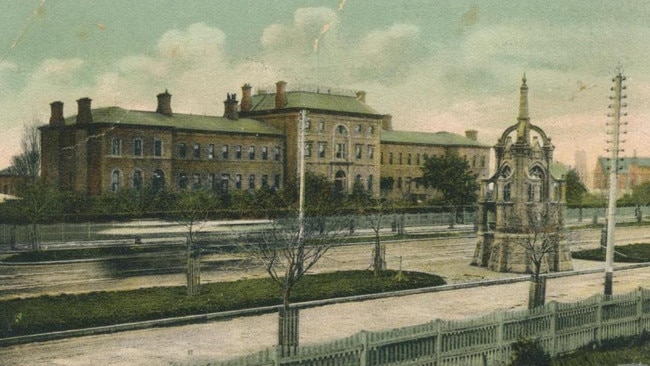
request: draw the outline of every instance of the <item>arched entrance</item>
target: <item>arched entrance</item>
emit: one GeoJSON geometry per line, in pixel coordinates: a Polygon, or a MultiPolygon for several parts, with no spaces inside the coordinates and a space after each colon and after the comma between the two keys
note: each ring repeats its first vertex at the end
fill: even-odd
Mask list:
{"type": "Polygon", "coordinates": [[[336,172],[335,177],[335,187],[337,191],[342,193],[347,191],[346,176],[345,172],[341,170],[340,170],[336,172]]]}
{"type": "Polygon", "coordinates": [[[153,172],[152,179],[152,188],[153,192],[157,192],[161,191],[164,187],[164,175],[163,171],[158,169],[153,172]]]}

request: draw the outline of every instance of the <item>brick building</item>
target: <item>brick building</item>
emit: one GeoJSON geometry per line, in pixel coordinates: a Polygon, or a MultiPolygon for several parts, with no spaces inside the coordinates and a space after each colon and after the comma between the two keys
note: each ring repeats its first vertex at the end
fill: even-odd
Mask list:
{"type": "MultiPolygon", "coordinates": [[[[617,191],[619,196],[626,194],[631,194],[634,187],[643,183],[650,181],[650,158],[646,157],[634,157],[628,158],[623,158],[619,160],[618,183],[617,191]]],[[[594,190],[603,192],[607,190],[609,186],[609,172],[610,158],[598,157],[594,172],[594,190]]]]}
{"type": "MultiPolygon", "coordinates": [[[[474,162],[473,167],[481,177],[489,170],[489,146],[478,143],[475,130],[466,137],[444,132],[433,134],[393,131],[390,116],[381,114],[366,104],[364,92],[300,89],[290,90],[285,82],[279,81],[273,90],[260,90],[253,96],[250,84],[243,85],[241,104],[235,94],[229,94],[224,102],[224,116],[199,116],[172,112],[171,95],[167,92],[159,94],[156,111],[137,111],[114,107],[91,109],[91,99],[83,98],[77,101],[77,115],[65,118],[63,112],[63,102],[52,102],[50,124],[41,127],[42,175],[65,189],[86,192],[92,195],[148,186],[158,189],[176,189],[206,187],[227,190],[257,189],[264,185],[280,188],[297,178],[298,171],[298,139],[300,110],[309,110],[309,118],[305,133],[306,170],[325,175],[343,191],[350,192],[355,181],[362,182],[367,191],[377,196],[382,175],[386,175],[404,183],[410,178],[421,176],[420,166],[425,155],[441,154],[453,150],[474,162]],[[387,154],[402,154],[402,164],[390,163],[387,154]]],[[[408,193],[408,184],[394,186],[396,192],[408,193]]],[[[428,193],[418,187],[413,192],[424,198],[428,193]]]]}

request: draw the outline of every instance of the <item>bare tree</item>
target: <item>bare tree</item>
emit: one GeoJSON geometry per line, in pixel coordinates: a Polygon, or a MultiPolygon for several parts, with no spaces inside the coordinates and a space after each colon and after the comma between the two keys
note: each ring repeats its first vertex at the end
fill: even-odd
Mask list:
{"type": "Polygon", "coordinates": [[[185,227],[186,231],[187,257],[187,292],[189,296],[200,294],[200,268],[202,249],[201,244],[197,239],[197,233],[201,230],[208,219],[210,213],[215,210],[215,199],[211,193],[203,190],[186,190],[180,192],[176,199],[174,210],[171,215],[175,222],[185,227]]]}
{"type": "Polygon", "coordinates": [[[19,187],[19,191],[21,199],[18,201],[16,206],[21,217],[21,221],[29,224],[31,228],[29,235],[29,242],[31,251],[38,251],[41,249],[40,240],[39,225],[61,212],[61,206],[60,193],[52,186],[39,179],[33,182],[27,183],[19,187]]]}
{"type": "Polygon", "coordinates": [[[9,171],[13,174],[32,177],[38,177],[40,173],[40,141],[38,128],[39,122],[35,121],[25,126],[21,138],[21,150],[20,154],[13,156],[11,165],[9,171]]]}
{"type": "Polygon", "coordinates": [[[517,216],[509,219],[508,232],[506,243],[514,243],[522,249],[525,257],[526,271],[532,274],[529,298],[529,309],[545,304],[545,278],[541,276],[542,271],[550,272],[558,270],[561,243],[564,238],[564,232],[561,217],[561,206],[554,203],[529,203],[523,217],[517,216]]]}
{"type": "Polygon", "coordinates": [[[269,276],[280,288],[282,292],[282,307],[280,311],[278,342],[282,349],[283,355],[293,354],[297,348],[299,339],[298,324],[298,310],[291,307],[291,295],[296,285],[314,266],[326,253],[330,248],[338,243],[348,232],[347,220],[336,216],[328,217],[326,225],[324,217],[316,217],[306,218],[302,221],[295,218],[274,220],[266,229],[255,235],[250,234],[242,240],[242,248],[262,265],[269,276]]]}

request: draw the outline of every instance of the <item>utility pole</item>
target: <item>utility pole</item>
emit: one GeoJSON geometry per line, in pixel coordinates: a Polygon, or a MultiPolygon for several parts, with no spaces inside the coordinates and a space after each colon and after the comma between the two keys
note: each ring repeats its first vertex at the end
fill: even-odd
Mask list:
{"type": "Polygon", "coordinates": [[[308,119],[308,110],[301,110],[300,116],[298,136],[299,144],[299,219],[299,240],[301,245],[304,238],[304,207],[305,185],[305,143],[306,145],[305,136],[305,130],[308,119]]]}
{"type": "Polygon", "coordinates": [[[604,294],[607,298],[612,295],[613,279],[614,248],[615,244],[615,220],[618,178],[619,164],[619,152],[623,151],[620,147],[621,124],[627,124],[621,122],[621,116],[626,116],[628,113],[622,113],[620,110],[628,105],[621,101],[627,97],[622,91],[626,89],[622,82],[627,78],[620,72],[612,79],[614,86],[610,88],[615,94],[609,98],[614,102],[608,106],[613,111],[607,115],[613,119],[606,124],[611,127],[611,131],[607,131],[612,135],[612,139],[607,142],[611,144],[610,152],[609,179],[609,196],[607,226],[607,240],[605,264],[605,281],[604,294]]]}

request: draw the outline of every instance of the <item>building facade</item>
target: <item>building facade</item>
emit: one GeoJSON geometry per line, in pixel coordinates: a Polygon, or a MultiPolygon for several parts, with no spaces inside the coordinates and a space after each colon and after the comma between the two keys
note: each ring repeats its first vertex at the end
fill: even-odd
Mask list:
{"type": "Polygon", "coordinates": [[[453,151],[471,160],[479,176],[485,175],[489,169],[490,146],[478,143],[475,130],[464,136],[444,132],[426,134],[392,130],[391,115],[380,114],[365,103],[365,92],[289,89],[285,82],[279,81],[273,90],[259,90],[254,96],[250,84],[243,85],[241,104],[235,94],[228,94],[224,104],[224,116],[199,116],[172,112],[171,95],[166,91],[158,95],[156,111],[136,111],[115,107],[92,109],[90,98],[78,99],[76,116],[64,117],[62,101],[52,102],[50,124],[41,127],[42,175],[63,189],[85,192],[94,195],[149,186],[155,189],[215,188],[224,191],[257,189],[263,186],[281,188],[298,178],[300,112],[307,109],[309,116],[305,129],[305,158],[306,170],[327,176],[342,192],[350,192],[355,182],[362,183],[366,191],[377,197],[380,193],[381,177],[388,176],[400,183],[392,187],[397,194],[412,193],[425,200],[432,193],[406,183],[422,175],[420,168],[427,156],[453,151]]]}
{"type": "MultiPolygon", "coordinates": [[[[618,164],[619,168],[617,178],[617,192],[619,197],[625,194],[631,194],[635,186],[650,181],[650,157],[635,157],[628,157],[620,159],[618,164]]],[[[598,157],[594,172],[594,191],[606,192],[609,187],[610,158],[598,157]]]]}

